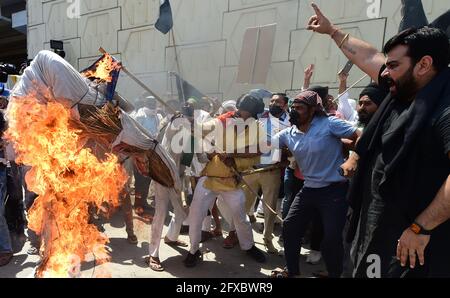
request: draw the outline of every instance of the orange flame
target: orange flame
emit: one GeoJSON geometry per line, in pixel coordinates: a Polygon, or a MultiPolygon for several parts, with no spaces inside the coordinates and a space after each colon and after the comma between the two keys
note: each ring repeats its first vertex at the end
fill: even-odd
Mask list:
{"type": "Polygon", "coordinates": [[[112,78],[111,73],[115,70],[117,70],[121,68],[121,64],[120,63],[113,60],[112,56],[106,53],[102,59],[97,62],[95,66],[97,68],[94,70],[88,70],[82,73],[82,75],[88,78],[94,78],[100,80],[101,82],[105,82],[109,83],[112,82],[112,78]]]}
{"type": "Polygon", "coordinates": [[[78,132],[69,126],[70,110],[62,104],[52,100],[45,104],[38,102],[32,95],[12,101],[8,110],[9,127],[6,137],[14,143],[18,162],[32,167],[26,176],[27,188],[39,195],[29,213],[29,227],[42,237],[41,253],[43,257],[43,261],[37,272],[37,277],[69,277],[72,269],[77,266],[73,261],[85,262],[87,254],[94,254],[96,260],[107,261],[109,257],[105,246],[109,241],[105,235],[100,233],[96,227],[88,223],[89,217],[89,206],[94,205],[99,208],[105,203],[113,207],[119,206],[119,197],[128,177],[115,155],[107,155],[105,160],[101,161],[93,155],[90,149],[83,149],[78,132]]]}

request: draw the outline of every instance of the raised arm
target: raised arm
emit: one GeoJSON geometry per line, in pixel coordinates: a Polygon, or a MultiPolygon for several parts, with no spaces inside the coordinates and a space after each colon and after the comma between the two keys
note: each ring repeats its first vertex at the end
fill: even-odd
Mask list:
{"type": "Polygon", "coordinates": [[[305,69],[304,74],[304,81],[303,85],[302,90],[306,90],[310,87],[311,79],[314,73],[315,64],[311,64],[305,69]]]}
{"type": "Polygon", "coordinates": [[[312,6],[316,14],[309,19],[307,29],[322,34],[330,35],[347,58],[360,68],[364,72],[368,74],[375,82],[378,82],[379,73],[381,68],[385,62],[385,56],[374,47],[368,43],[353,37],[349,35],[331,23],[327,17],[323,15],[323,14],[317,5],[313,3],[312,6]]]}
{"type": "Polygon", "coordinates": [[[343,73],[339,74],[338,73],[339,81],[340,81],[339,88],[339,95],[343,94],[347,89],[347,80],[349,76],[349,74],[343,73]]]}

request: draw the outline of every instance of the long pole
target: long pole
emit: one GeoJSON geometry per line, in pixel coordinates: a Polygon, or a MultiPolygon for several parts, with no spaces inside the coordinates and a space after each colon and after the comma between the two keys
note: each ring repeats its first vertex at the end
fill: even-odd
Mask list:
{"type": "Polygon", "coordinates": [[[233,172],[244,184],[250,191],[250,192],[258,198],[269,210],[271,212],[281,221],[283,221],[283,220],[273,208],[271,208],[259,194],[247,183],[242,175],[233,167],[231,167],[231,168],[233,172]]]}
{"type": "Polygon", "coordinates": [[[188,101],[187,100],[184,90],[184,85],[181,78],[182,78],[182,74],[179,60],[178,56],[177,47],[174,34],[174,29],[172,28],[171,32],[173,47],[174,47],[175,59],[177,67],[179,77],[179,81],[182,94],[181,95],[183,99],[184,102],[188,101]]]}
{"type": "Polygon", "coordinates": [[[352,85],[349,87],[341,94],[335,99],[334,98],[334,102],[338,102],[339,99],[343,96],[350,90],[352,89],[359,83],[367,77],[368,77],[368,74],[365,74],[364,76],[357,81],[352,85]]]}
{"type": "MultiPolygon", "coordinates": [[[[243,183],[255,197],[259,199],[269,210],[271,212],[281,221],[283,221],[283,220],[273,208],[268,205],[265,201],[249,184],[244,178],[244,177],[237,169],[232,166],[230,168],[235,176],[241,181],[243,182],[243,183]]],[[[213,141],[207,138],[204,138],[220,153],[225,153],[221,149],[216,146],[213,141]]]]}
{"type": "MultiPolygon", "coordinates": [[[[152,90],[141,81],[125,67],[122,63],[123,62],[119,62],[121,66],[121,70],[125,73],[134,81],[141,87],[148,92],[153,95],[158,102],[167,108],[174,114],[178,113],[177,112],[174,108],[169,105],[160,97],[152,90]]],[[[107,53],[101,46],[99,50],[102,54],[107,54],[107,53]]]]}
{"type": "Polygon", "coordinates": [[[177,66],[178,74],[182,77],[181,67],[180,66],[180,62],[178,56],[177,47],[175,39],[173,27],[171,31],[172,41],[173,45],[175,54],[175,58],[177,66]]]}

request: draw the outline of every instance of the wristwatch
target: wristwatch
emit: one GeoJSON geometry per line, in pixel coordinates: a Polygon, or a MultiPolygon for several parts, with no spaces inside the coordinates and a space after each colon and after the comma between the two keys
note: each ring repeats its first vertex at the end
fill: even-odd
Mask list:
{"type": "Polygon", "coordinates": [[[415,234],[420,235],[431,235],[432,232],[433,231],[424,229],[421,225],[415,222],[410,226],[410,228],[415,234]]]}

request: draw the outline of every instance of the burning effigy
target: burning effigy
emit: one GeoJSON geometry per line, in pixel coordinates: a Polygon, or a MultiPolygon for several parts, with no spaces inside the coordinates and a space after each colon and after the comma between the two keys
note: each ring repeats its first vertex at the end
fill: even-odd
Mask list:
{"type": "Polygon", "coordinates": [[[90,207],[114,209],[120,205],[120,196],[128,177],[120,161],[131,157],[142,173],[169,187],[178,188],[180,183],[173,161],[126,112],[130,105],[114,92],[120,64],[108,54],[104,54],[93,66],[80,74],[66,61],[52,52],[42,50],[27,69],[13,91],[7,113],[9,127],[6,136],[14,145],[18,163],[31,167],[26,176],[27,188],[38,196],[28,215],[29,227],[41,237],[40,253],[42,260],[35,273],[35,277],[73,277],[74,268],[79,268],[80,264],[93,256],[97,264],[107,262],[109,258],[106,246],[108,238],[89,222],[90,207]]]}

